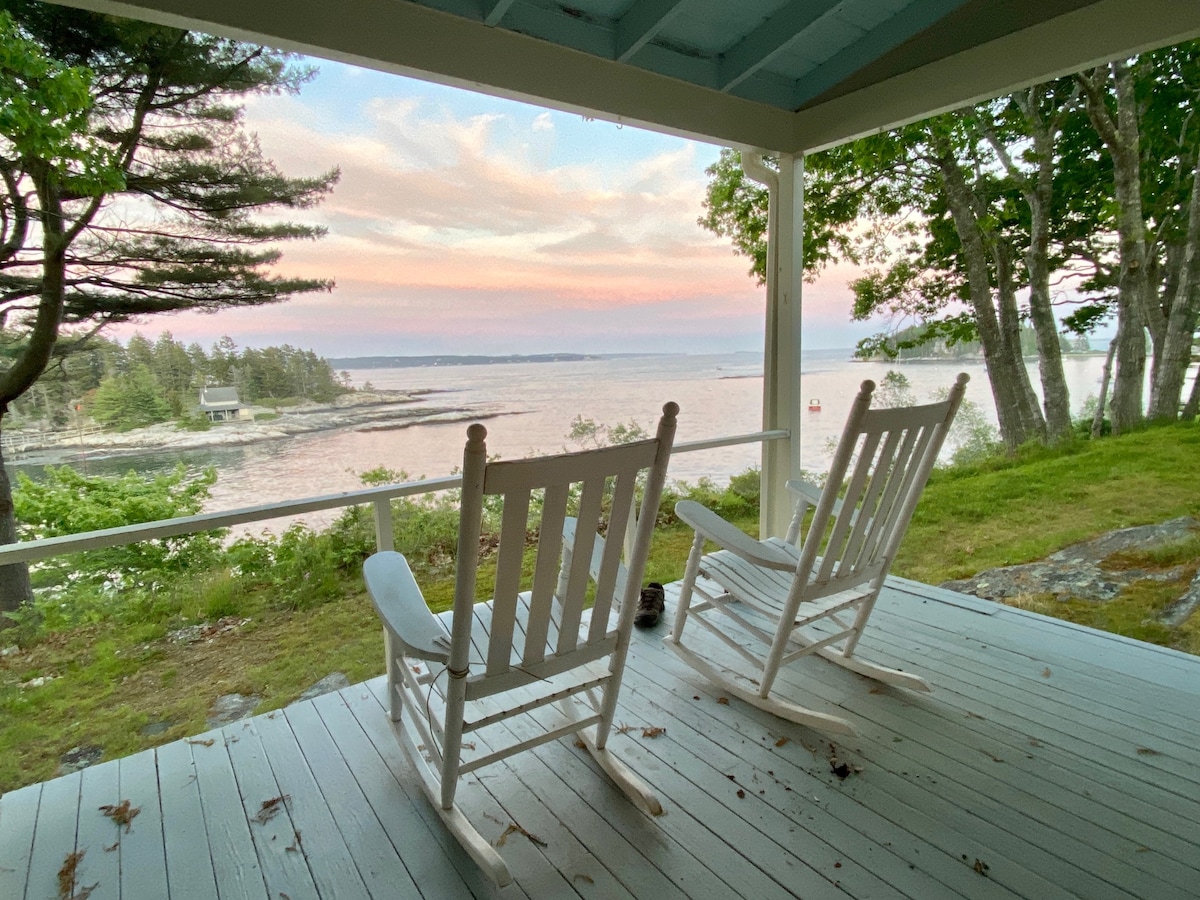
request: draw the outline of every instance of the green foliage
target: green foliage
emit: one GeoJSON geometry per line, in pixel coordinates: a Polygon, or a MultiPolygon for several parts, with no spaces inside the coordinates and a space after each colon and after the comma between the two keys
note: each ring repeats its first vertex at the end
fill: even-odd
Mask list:
{"type": "Polygon", "coordinates": [[[120,431],[125,431],[166,421],[171,417],[171,409],[150,372],[145,366],[139,366],[129,373],[104,379],[100,384],[89,404],[92,417],[104,427],[120,431]]]}
{"type": "Polygon", "coordinates": [[[567,440],[574,445],[574,449],[590,449],[613,445],[631,443],[649,438],[651,434],[642,426],[634,421],[612,425],[600,424],[578,413],[571,423],[567,435],[567,440]]]}
{"type": "Polygon", "coordinates": [[[0,146],[8,142],[13,157],[26,161],[38,160],[45,168],[46,174],[69,191],[80,196],[91,196],[125,186],[117,157],[110,148],[87,132],[88,119],[93,107],[92,85],[94,73],[86,66],[70,65],[47,54],[39,44],[21,33],[9,12],[0,10],[0,146]]]}
{"type": "MultiPolygon", "coordinates": [[[[18,473],[14,501],[23,539],[28,540],[60,536],[198,514],[217,476],[213,468],[195,474],[180,466],[171,472],[147,477],[130,472],[123,476],[88,476],[66,466],[47,467],[44,479],[36,483],[23,473],[18,473]]],[[[218,531],[138,542],[128,546],[92,550],[69,557],[55,557],[39,565],[37,582],[55,587],[64,602],[85,592],[80,589],[100,586],[117,596],[125,591],[157,585],[184,572],[206,569],[219,557],[221,536],[218,531]]]]}

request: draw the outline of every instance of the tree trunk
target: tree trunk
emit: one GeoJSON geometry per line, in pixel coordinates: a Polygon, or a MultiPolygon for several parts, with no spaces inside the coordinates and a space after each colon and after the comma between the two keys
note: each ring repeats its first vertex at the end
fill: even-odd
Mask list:
{"type": "Polygon", "coordinates": [[[1112,433],[1119,434],[1141,423],[1143,416],[1143,388],[1145,372],[1145,329],[1151,325],[1148,299],[1150,294],[1140,180],[1140,141],[1132,75],[1125,63],[1115,61],[1110,66],[1078,77],[1086,95],[1089,117],[1108,150],[1113,164],[1114,189],[1116,197],[1120,263],[1118,283],[1118,325],[1115,380],[1111,408],[1112,433]],[[1105,101],[1110,74],[1117,98],[1117,113],[1115,121],[1105,101]]]}
{"type": "Polygon", "coordinates": [[[1178,275],[1168,281],[1168,304],[1165,334],[1156,354],[1148,416],[1153,420],[1172,421],[1178,418],[1184,383],[1192,357],[1193,338],[1200,309],[1200,157],[1193,170],[1191,196],[1188,209],[1188,225],[1183,248],[1177,265],[1178,275]]]}
{"type": "Polygon", "coordinates": [[[1107,352],[1102,374],[1101,384],[1098,402],[1091,426],[1091,437],[1096,439],[1102,436],[1104,414],[1111,377],[1114,358],[1117,346],[1115,341],[1111,341],[1107,352]]]}
{"type": "Polygon", "coordinates": [[[1195,419],[1200,412],[1200,373],[1199,371],[1193,380],[1191,393],[1183,409],[1181,416],[1185,421],[1191,421],[1195,419]]]}
{"type": "MultiPolygon", "coordinates": [[[[26,392],[43,372],[51,356],[61,323],[65,292],[66,250],[70,240],[65,233],[61,197],[49,165],[43,164],[30,172],[40,199],[40,223],[42,231],[42,286],[35,320],[25,350],[0,379],[0,424],[8,411],[9,404],[26,392]]],[[[33,598],[27,564],[19,563],[0,567],[0,612],[13,610],[33,598]]],[[[17,535],[10,483],[5,472],[0,478],[0,544],[16,543],[17,535]]]]}
{"type": "MultiPolygon", "coordinates": [[[[33,597],[28,568],[25,563],[0,566],[0,625],[4,624],[5,614],[16,610],[33,597]]],[[[17,542],[17,535],[11,486],[4,463],[2,442],[0,442],[0,545],[17,542]]],[[[3,425],[3,413],[0,411],[0,430],[3,425]]]]}
{"type": "MultiPolygon", "coordinates": [[[[971,203],[970,190],[952,153],[940,154],[937,163],[956,230],[962,245],[967,269],[970,298],[998,417],[1002,442],[1010,453],[1026,441],[1045,438],[1045,427],[1020,349],[1019,320],[1014,292],[1001,290],[999,316],[994,305],[985,242],[971,203]]],[[[1011,279],[1007,272],[1001,275],[1002,285],[1011,279]]]]}
{"type": "MultiPolygon", "coordinates": [[[[1056,120],[1046,122],[1039,113],[1039,88],[1034,87],[1027,95],[1017,94],[1016,99],[1032,135],[1037,168],[1032,178],[1021,179],[1023,193],[1030,210],[1031,231],[1029,245],[1024,256],[1029,284],[1030,319],[1036,335],[1047,435],[1052,444],[1071,439],[1070,399],[1065,377],[1057,325],[1052,306],[1050,282],[1050,217],[1053,199],[1054,145],[1059,126],[1056,120]]],[[[1018,175],[1006,152],[1002,157],[1011,175],[1018,175]]]]}

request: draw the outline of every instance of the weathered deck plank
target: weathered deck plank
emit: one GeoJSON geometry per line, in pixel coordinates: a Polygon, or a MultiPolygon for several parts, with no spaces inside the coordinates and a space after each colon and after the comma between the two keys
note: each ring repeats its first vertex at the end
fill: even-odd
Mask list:
{"type": "Polygon", "coordinates": [[[635,634],[617,718],[630,729],[611,738],[611,748],[642,771],[659,792],[668,814],[655,820],[637,811],[586,754],[565,739],[509,759],[465,780],[459,796],[470,817],[494,840],[514,821],[546,844],[511,833],[502,849],[517,881],[501,891],[489,883],[440,824],[386,720],[381,679],[0,797],[0,897],[39,900],[58,897],[58,872],[69,853],[83,849],[76,885],[95,888],[91,900],[133,896],[185,900],[420,897],[430,900],[477,898],[812,898],[893,897],[914,900],[1193,897],[1200,872],[1200,660],[943,592],[900,582],[884,594],[860,652],[926,674],[934,689],[927,696],[881,686],[813,658],[783,670],[782,689],[850,718],[860,733],[836,742],[722,695],[660,643],[665,627],[635,634]],[[98,809],[125,799],[142,808],[127,834],[98,809]],[[839,780],[828,763],[833,753],[862,770],[839,780]],[[262,803],[282,796],[275,815],[262,815],[262,803]],[[667,729],[656,737],[642,736],[644,726],[667,729]]]}
{"type": "Polygon", "coordinates": [[[212,853],[196,852],[200,848],[211,851],[196,770],[192,757],[192,746],[184,742],[173,742],[157,749],[164,849],[171,884],[187,885],[189,896],[201,900],[217,900],[218,894],[212,853]]]}

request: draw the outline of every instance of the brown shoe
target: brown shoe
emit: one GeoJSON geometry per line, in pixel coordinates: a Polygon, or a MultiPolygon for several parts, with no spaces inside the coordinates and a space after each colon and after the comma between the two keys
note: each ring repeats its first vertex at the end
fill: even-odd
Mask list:
{"type": "Polygon", "coordinates": [[[656,582],[651,582],[641,590],[634,625],[640,628],[649,628],[658,624],[665,608],[665,593],[662,585],[656,582]]]}

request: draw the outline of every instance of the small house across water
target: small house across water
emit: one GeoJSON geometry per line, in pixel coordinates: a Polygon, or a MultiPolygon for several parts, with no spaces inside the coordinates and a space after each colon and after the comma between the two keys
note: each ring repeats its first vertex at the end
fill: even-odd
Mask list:
{"type": "Polygon", "coordinates": [[[245,417],[246,408],[240,401],[235,387],[223,387],[213,386],[200,389],[199,410],[207,417],[210,422],[220,422],[235,421],[245,417]]]}

